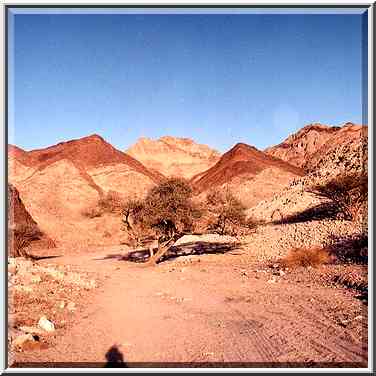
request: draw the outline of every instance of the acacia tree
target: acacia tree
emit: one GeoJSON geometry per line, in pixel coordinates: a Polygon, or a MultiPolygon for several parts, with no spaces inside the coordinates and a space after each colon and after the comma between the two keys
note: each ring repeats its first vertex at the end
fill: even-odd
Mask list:
{"type": "Polygon", "coordinates": [[[343,214],[345,219],[350,220],[356,220],[360,212],[361,207],[368,200],[368,178],[367,174],[359,173],[353,173],[351,174],[342,174],[327,182],[314,185],[308,188],[308,192],[312,193],[320,197],[329,199],[336,204],[339,211],[343,214]]]}
{"type": "Polygon", "coordinates": [[[211,215],[211,223],[209,224],[209,228],[216,231],[221,235],[228,234],[233,235],[237,233],[239,228],[247,226],[245,211],[245,207],[229,190],[225,191],[221,191],[218,189],[213,189],[207,194],[206,203],[208,210],[211,215]]]}
{"type": "Polygon", "coordinates": [[[124,221],[129,231],[135,233],[136,228],[145,230],[154,237],[158,242],[158,250],[156,254],[151,256],[148,262],[150,264],[155,264],[182,235],[191,231],[194,225],[195,219],[199,218],[201,213],[192,200],[193,191],[187,181],[181,178],[171,178],[150,189],[143,201],[133,200],[128,202],[123,211],[124,221]]]}

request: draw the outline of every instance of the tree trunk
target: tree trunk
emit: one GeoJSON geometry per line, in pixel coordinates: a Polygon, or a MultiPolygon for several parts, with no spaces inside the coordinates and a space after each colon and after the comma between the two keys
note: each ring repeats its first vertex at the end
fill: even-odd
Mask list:
{"type": "Polygon", "coordinates": [[[148,261],[143,264],[146,266],[155,266],[162,256],[166,254],[166,253],[176,241],[176,237],[174,236],[173,236],[166,241],[160,244],[158,244],[158,251],[149,258],[148,261]]]}

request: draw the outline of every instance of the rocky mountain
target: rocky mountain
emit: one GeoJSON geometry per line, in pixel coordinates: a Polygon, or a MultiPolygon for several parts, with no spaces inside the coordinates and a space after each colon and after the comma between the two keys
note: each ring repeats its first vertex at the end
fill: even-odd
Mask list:
{"type": "Polygon", "coordinates": [[[269,196],[274,192],[287,184],[292,179],[303,174],[303,170],[282,160],[267,154],[253,147],[243,143],[237,143],[231,150],[224,154],[216,164],[208,170],[193,177],[191,181],[197,192],[201,193],[212,187],[226,188],[227,187],[248,207],[269,196]]]}
{"type": "MultiPolygon", "coordinates": [[[[271,197],[259,202],[247,212],[252,217],[259,220],[270,221],[276,213],[275,219],[280,219],[281,215],[287,218],[293,218],[298,214],[301,218],[304,213],[308,215],[319,212],[321,207],[328,201],[307,192],[307,188],[318,183],[322,183],[330,180],[341,174],[359,174],[363,173],[367,174],[368,168],[368,127],[364,126],[359,126],[348,123],[343,127],[334,131],[331,136],[316,152],[312,154],[309,160],[305,163],[306,171],[305,175],[292,180],[289,185],[278,191],[271,197]]],[[[367,208],[364,208],[361,221],[365,222],[367,219],[367,208]]]]}
{"type": "Polygon", "coordinates": [[[12,185],[8,183],[8,245],[9,255],[13,255],[18,248],[21,242],[26,242],[22,244],[27,247],[29,251],[42,248],[51,248],[55,247],[55,243],[44,233],[40,229],[36,221],[31,216],[26,209],[21,199],[20,198],[18,190],[12,185]]]}
{"type": "Polygon", "coordinates": [[[180,176],[188,179],[201,172],[206,170],[215,164],[219,160],[220,156],[219,152],[205,145],[196,143],[192,140],[188,138],[181,138],[166,136],[156,140],[145,138],[141,138],[125,152],[142,163],[148,168],[154,171],[158,171],[166,176],[180,176]]]}
{"type": "Polygon", "coordinates": [[[266,153],[281,159],[301,168],[307,169],[311,168],[312,163],[326,153],[330,149],[334,148],[346,139],[360,139],[363,127],[352,123],[347,123],[342,127],[329,126],[316,123],[304,127],[294,134],[290,136],[278,145],[265,149],[266,153]]]}
{"type": "MultiPolygon", "coordinates": [[[[126,197],[141,196],[151,187],[165,178],[159,173],[149,170],[139,162],[130,156],[114,148],[101,137],[97,135],[92,135],[81,139],[64,142],[40,150],[26,151],[10,145],[8,150],[9,158],[9,181],[15,185],[19,191],[26,208],[40,225],[43,230],[55,239],[69,241],[73,231],[77,232],[75,236],[84,239],[95,237],[96,230],[89,235],[87,227],[82,218],[82,210],[96,202],[100,196],[109,191],[115,191],[126,197]],[[82,224],[81,231],[77,231],[82,224]]],[[[102,223],[103,228],[107,227],[102,223]]]]}

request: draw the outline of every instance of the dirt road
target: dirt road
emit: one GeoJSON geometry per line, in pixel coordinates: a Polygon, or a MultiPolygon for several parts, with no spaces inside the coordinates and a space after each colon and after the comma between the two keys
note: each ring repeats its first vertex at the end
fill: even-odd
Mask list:
{"type": "Polygon", "coordinates": [[[367,327],[365,307],[346,290],[312,284],[307,282],[297,283],[289,280],[288,275],[274,276],[233,254],[196,256],[189,261],[183,257],[161,263],[157,267],[144,268],[137,264],[121,261],[115,256],[106,258],[108,252],[83,254],[55,259],[57,263],[79,265],[87,270],[96,271],[104,282],[90,301],[85,301],[76,315],[74,325],[57,336],[55,344],[44,350],[19,353],[16,360],[23,362],[65,362],[64,367],[88,367],[103,366],[107,358],[123,360],[127,367],[188,366],[278,367],[285,366],[340,366],[365,367],[367,358],[366,331],[367,327]]]}

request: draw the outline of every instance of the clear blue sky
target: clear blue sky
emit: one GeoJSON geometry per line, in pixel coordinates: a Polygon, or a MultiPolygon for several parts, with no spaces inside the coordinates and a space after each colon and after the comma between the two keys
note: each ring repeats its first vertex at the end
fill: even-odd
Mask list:
{"type": "Polygon", "coordinates": [[[199,14],[149,15],[135,14],[42,14],[16,14],[10,23],[9,66],[9,141],[27,150],[42,147],[95,133],[99,134],[119,149],[124,150],[142,136],[156,138],[165,135],[188,137],[224,152],[238,142],[244,142],[262,149],[282,141],[290,133],[307,124],[314,122],[335,125],[340,125],[348,121],[362,124],[362,42],[361,15],[341,15],[199,14]]]}

